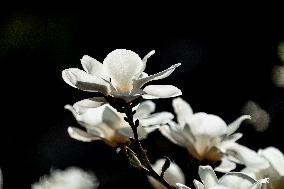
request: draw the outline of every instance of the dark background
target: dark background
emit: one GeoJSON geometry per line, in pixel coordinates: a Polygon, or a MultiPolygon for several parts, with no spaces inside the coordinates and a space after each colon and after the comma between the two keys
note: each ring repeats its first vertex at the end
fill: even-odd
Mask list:
{"type": "MultiPolygon", "coordinates": [[[[117,48],[131,49],[142,57],[155,48],[156,54],[149,61],[145,72],[152,74],[165,69],[178,62],[183,63],[169,78],[154,83],[175,85],[183,91],[183,98],[189,102],[195,112],[202,111],[219,115],[228,123],[240,116],[243,105],[249,100],[255,101],[271,115],[271,126],[264,132],[257,132],[249,124],[242,124],[240,131],[245,135],[239,142],[255,150],[273,145],[284,151],[283,133],[284,111],[284,89],[276,87],[271,80],[271,73],[273,66],[282,64],[277,53],[277,47],[284,37],[281,19],[281,12],[276,9],[229,9],[207,9],[191,7],[164,10],[163,6],[151,10],[149,4],[138,4],[142,10],[133,8],[115,9],[101,8],[95,6],[83,9],[68,11],[58,10],[54,11],[23,9],[2,13],[0,20],[1,105],[0,163],[4,176],[4,188],[28,188],[44,174],[48,174],[51,168],[65,168],[71,166],[78,166],[96,173],[101,183],[102,188],[131,188],[135,182],[135,188],[144,188],[149,187],[144,177],[131,167],[112,149],[101,142],[87,143],[76,141],[68,137],[66,128],[71,125],[77,125],[71,113],[63,109],[65,104],[70,104],[93,95],[75,89],[64,83],[61,77],[61,70],[71,67],[80,67],[80,58],[86,54],[102,61],[108,53],[117,48]],[[271,11],[280,15],[272,15],[271,11]]],[[[171,144],[156,131],[144,142],[152,161],[163,155],[167,155],[184,165],[184,150],[171,144]]],[[[155,100],[158,110],[172,111],[170,99],[155,100]]],[[[191,168],[184,166],[184,171],[191,175],[191,168]]]]}

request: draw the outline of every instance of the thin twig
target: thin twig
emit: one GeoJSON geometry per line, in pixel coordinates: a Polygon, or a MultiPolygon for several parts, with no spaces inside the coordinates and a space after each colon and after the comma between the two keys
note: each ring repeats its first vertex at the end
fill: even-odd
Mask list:
{"type": "Polygon", "coordinates": [[[139,140],[137,129],[137,128],[139,125],[139,120],[136,120],[134,124],[134,122],[133,118],[134,112],[133,112],[131,107],[129,107],[126,111],[125,113],[127,118],[127,121],[131,127],[133,132],[135,145],[136,145],[139,151],[139,159],[143,160],[142,161],[142,163],[147,169],[147,171],[144,169],[148,175],[153,177],[164,185],[169,189],[173,189],[173,185],[172,187],[163,177],[159,175],[154,171],[150,162],[147,156],[146,152],[143,148],[139,140]]]}

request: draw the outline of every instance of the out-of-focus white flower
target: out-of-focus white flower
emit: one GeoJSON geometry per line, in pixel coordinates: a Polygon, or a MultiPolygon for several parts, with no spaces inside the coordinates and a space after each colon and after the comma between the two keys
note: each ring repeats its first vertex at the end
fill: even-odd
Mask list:
{"type": "MultiPolygon", "coordinates": [[[[180,64],[176,64],[165,70],[156,74],[147,76],[149,75],[144,72],[148,58],[156,52],[154,51],[149,52],[142,60],[134,51],[123,49],[116,49],[107,55],[107,56],[102,63],[86,55],[81,60],[84,71],[76,68],[70,68],[63,71],[62,76],[65,82],[73,87],[86,91],[95,92],[100,92],[106,96],[110,96],[122,98],[127,101],[130,101],[142,95],[146,99],[165,98],[178,96],[182,94],[179,89],[171,85],[148,85],[142,90],[141,88],[147,83],[153,80],[159,80],[168,77],[180,64]]],[[[92,101],[96,101],[96,99],[88,99],[92,101]]],[[[95,102],[93,105],[97,105],[95,102]]],[[[91,105],[91,102],[88,104],[91,105]]]]}
{"type": "Polygon", "coordinates": [[[284,86],[284,66],[274,66],[273,70],[272,71],[272,80],[276,86],[281,87],[283,88],[284,86]]]}
{"type": "Polygon", "coordinates": [[[199,180],[194,180],[194,184],[196,189],[261,189],[262,186],[266,183],[268,183],[268,178],[257,180],[243,173],[238,172],[234,172],[228,173],[223,176],[219,179],[217,177],[212,168],[213,167],[207,166],[200,166],[199,169],[199,175],[201,179],[202,182],[197,181],[199,180]]]}
{"type": "Polygon", "coordinates": [[[72,167],[69,168],[63,171],[61,170],[57,170],[51,171],[51,174],[47,176],[43,176],[38,183],[34,183],[31,187],[33,189],[94,189],[98,188],[99,183],[98,182],[96,177],[92,174],[86,172],[78,168],[72,167]]]}
{"type": "Polygon", "coordinates": [[[251,115],[251,119],[247,121],[256,129],[256,130],[261,132],[266,130],[269,126],[270,122],[270,116],[267,111],[266,111],[259,106],[256,102],[252,101],[248,101],[243,108],[243,113],[251,115]]]}
{"type": "MultiPolygon", "coordinates": [[[[90,142],[94,140],[101,140],[105,141],[109,145],[115,147],[119,144],[125,144],[129,139],[129,137],[133,137],[132,131],[128,123],[124,119],[125,115],[116,111],[116,110],[109,105],[105,104],[99,107],[95,108],[86,108],[79,105],[75,103],[73,106],[69,105],[66,105],[65,108],[71,111],[79,124],[86,129],[84,130],[73,127],[69,127],[68,130],[70,136],[78,140],[86,142],[90,142]]],[[[139,119],[138,135],[141,139],[146,137],[148,133],[149,133],[158,128],[162,124],[169,122],[174,117],[171,113],[167,112],[161,112],[152,114],[155,110],[155,104],[151,101],[148,100],[143,102],[136,108],[136,112],[133,116],[134,120],[139,119]]]]}
{"type": "Polygon", "coordinates": [[[193,114],[191,106],[179,97],[173,100],[174,110],[177,116],[177,123],[171,122],[167,125],[160,127],[160,132],[171,141],[176,144],[186,148],[191,156],[199,160],[203,160],[206,159],[210,161],[222,161],[220,165],[216,169],[217,171],[226,172],[233,170],[236,166],[235,162],[249,164],[253,163],[256,160],[251,160],[242,155],[244,151],[246,155],[254,152],[246,148],[235,148],[236,141],[243,135],[240,133],[234,133],[239,127],[242,121],[246,119],[250,119],[250,115],[243,115],[230,124],[228,125],[218,116],[201,112],[193,114]],[[242,157],[241,161],[231,157],[233,156],[242,157]],[[230,155],[228,152],[235,152],[230,155]]]}
{"type": "Polygon", "coordinates": [[[280,189],[284,188],[284,156],[281,151],[274,147],[269,147],[265,149],[260,149],[258,152],[258,156],[262,157],[268,161],[270,166],[266,169],[262,169],[262,167],[258,168],[252,167],[254,168],[248,167],[247,167],[242,171],[252,176],[257,179],[265,177],[269,177],[270,181],[263,189],[280,189]]]}
{"type": "MultiPolygon", "coordinates": [[[[180,167],[176,164],[172,162],[171,162],[170,166],[166,171],[164,174],[164,178],[169,184],[173,186],[177,183],[181,183],[184,184],[185,182],[185,177],[180,167]]],[[[160,175],[162,171],[162,168],[164,164],[165,160],[161,159],[158,159],[153,165],[153,169],[160,175]]],[[[166,187],[152,177],[148,176],[148,179],[153,188],[158,189],[166,189],[166,187]]]]}

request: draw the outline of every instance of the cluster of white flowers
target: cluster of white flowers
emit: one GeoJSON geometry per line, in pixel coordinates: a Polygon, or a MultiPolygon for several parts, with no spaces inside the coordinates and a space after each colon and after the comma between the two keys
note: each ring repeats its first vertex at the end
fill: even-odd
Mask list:
{"type": "Polygon", "coordinates": [[[94,175],[75,167],[71,167],[63,171],[61,170],[57,170],[51,171],[51,175],[45,176],[42,177],[38,183],[34,183],[31,187],[33,189],[95,189],[97,188],[99,184],[96,177],[94,175]]]}
{"type": "MultiPolygon", "coordinates": [[[[194,113],[190,105],[181,98],[175,98],[172,102],[177,122],[173,121],[174,115],[169,112],[161,112],[155,113],[155,104],[151,101],[138,102],[135,106],[131,107],[133,121],[137,120],[137,139],[146,139],[147,135],[157,129],[171,142],[184,148],[188,151],[188,155],[198,161],[221,162],[219,166],[213,168],[209,166],[199,166],[199,174],[201,181],[194,180],[195,189],[277,189],[284,188],[284,156],[278,149],[271,147],[256,152],[237,142],[244,134],[236,132],[243,121],[251,119],[250,115],[241,116],[228,125],[219,116],[202,112],[194,113]],[[229,172],[235,169],[237,164],[241,164],[246,167],[240,172],[229,172]],[[225,173],[219,180],[215,174],[214,170],[225,173]]],[[[149,85],[144,88],[145,84],[153,80],[163,79],[171,74],[180,64],[176,64],[165,70],[153,75],[149,75],[144,72],[148,58],[155,53],[153,50],[142,59],[133,51],[122,49],[117,49],[108,54],[102,63],[88,56],[83,56],[81,62],[84,70],[73,68],[67,69],[62,72],[62,76],[65,82],[73,87],[86,91],[95,92],[101,96],[82,100],[72,105],[65,105],[66,109],[71,111],[81,128],[69,127],[68,132],[72,138],[85,142],[100,140],[115,148],[123,146],[128,146],[131,142],[130,138],[135,138],[134,123],[126,116],[126,112],[121,111],[110,102],[110,98],[122,100],[126,104],[133,102],[139,98],[150,99],[176,97],[182,94],[177,87],[170,85],[149,85]]],[[[32,189],[63,188],[69,189],[82,188],[96,188],[97,182],[94,177],[73,168],[64,172],[55,170],[50,177],[43,177],[40,182],[33,185],[32,189]]],[[[152,165],[153,170],[171,185],[179,189],[190,189],[185,185],[186,179],[181,167],[172,162],[165,168],[166,163],[161,159],[152,165]]],[[[149,175],[148,180],[155,189],[161,189],[168,188],[162,183],[155,179],[149,175]]],[[[139,165],[144,163],[134,158],[139,165]]],[[[142,169],[149,171],[147,165],[142,169]]]]}

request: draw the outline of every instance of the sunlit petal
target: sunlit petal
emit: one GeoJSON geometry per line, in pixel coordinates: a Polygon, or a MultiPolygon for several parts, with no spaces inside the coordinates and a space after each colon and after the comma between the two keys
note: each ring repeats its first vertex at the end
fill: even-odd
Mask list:
{"type": "Polygon", "coordinates": [[[182,95],[182,94],[181,90],[174,86],[170,85],[148,85],[142,90],[147,94],[143,95],[144,100],[145,99],[150,99],[165,98],[174,97],[182,95]]]}
{"type": "Polygon", "coordinates": [[[133,82],[133,86],[134,90],[136,88],[140,88],[145,84],[153,80],[156,80],[163,79],[169,76],[175,69],[181,65],[180,63],[173,65],[169,68],[163,71],[153,75],[150,75],[150,76],[139,79],[134,80],[133,82]]]}
{"type": "Polygon", "coordinates": [[[136,75],[141,75],[139,74],[143,72],[141,70],[144,64],[140,57],[134,52],[130,50],[122,49],[116,49],[107,55],[103,62],[104,68],[107,73],[111,78],[111,82],[116,89],[116,90],[120,92],[124,92],[131,91],[133,87],[132,86],[132,81],[136,75]]]}

